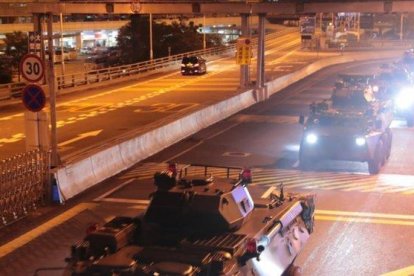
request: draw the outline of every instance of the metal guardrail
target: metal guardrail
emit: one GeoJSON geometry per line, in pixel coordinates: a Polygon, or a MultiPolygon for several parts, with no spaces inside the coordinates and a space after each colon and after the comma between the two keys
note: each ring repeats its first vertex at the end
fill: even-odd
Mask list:
{"type": "Polygon", "coordinates": [[[48,175],[49,161],[49,153],[38,150],[34,150],[0,161],[0,224],[7,225],[14,221],[27,215],[29,211],[35,209],[38,205],[43,203],[49,191],[47,186],[49,174],[48,175]]]}
{"type": "MultiPolygon", "coordinates": [[[[152,71],[155,71],[166,67],[180,63],[184,56],[198,55],[205,56],[213,56],[223,54],[227,52],[235,51],[236,47],[235,43],[227,46],[216,47],[205,49],[174,55],[146,61],[128,65],[112,67],[84,72],[75,74],[71,74],[57,77],[57,86],[59,90],[86,85],[98,82],[107,81],[119,78],[126,77],[152,71]]],[[[288,33],[293,31],[288,29],[287,30],[283,30],[267,35],[266,40],[288,33]]],[[[252,44],[257,45],[257,38],[252,38],[252,44]]]]}
{"type": "Polygon", "coordinates": [[[21,97],[23,88],[26,86],[26,83],[22,82],[18,82],[16,83],[0,84],[0,101],[3,100],[7,100],[15,98],[19,98],[21,97]]]}
{"type": "Polygon", "coordinates": [[[62,89],[87,85],[94,83],[113,80],[118,78],[127,77],[151,71],[154,71],[179,63],[184,56],[195,55],[211,56],[221,54],[234,48],[234,45],[224,47],[217,47],[201,50],[165,57],[132,64],[119,66],[87,71],[81,73],[59,76],[56,78],[58,91],[62,89]]]}
{"type": "MultiPolygon", "coordinates": [[[[59,92],[66,89],[79,87],[102,82],[110,81],[116,79],[128,77],[157,70],[178,64],[184,56],[196,55],[209,56],[213,56],[223,54],[227,52],[235,52],[236,48],[235,43],[228,46],[216,47],[200,50],[170,56],[127,65],[106,68],[94,70],[89,70],[84,72],[73,74],[68,74],[56,77],[57,88],[59,92]]],[[[26,84],[24,83],[12,83],[8,84],[0,85],[0,100],[7,100],[20,97],[23,89],[26,84]]],[[[265,39],[267,40],[296,31],[296,29],[288,29],[290,28],[267,34],[265,39]]],[[[257,38],[252,38],[252,45],[257,45],[257,38]]]]}

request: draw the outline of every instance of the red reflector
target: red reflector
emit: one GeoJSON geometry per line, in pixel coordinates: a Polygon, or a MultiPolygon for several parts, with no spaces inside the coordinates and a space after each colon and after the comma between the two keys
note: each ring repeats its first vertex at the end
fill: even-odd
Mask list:
{"type": "Polygon", "coordinates": [[[167,170],[171,172],[174,178],[177,174],[177,164],[175,163],[169,163],[168,166],[167,170]]]}
{"type": "Polygon", "coordinates": [[[97,223],[93,223],[95,224],[91,224],[86,230],[86,233],[87,235],[97,231],[98,227],[98,224],[97,223]]]}
{"type": "Polygon", "coordinates": [[[252,182],[252,174],[250,169],[243,169],[240,174],[240,178],[245,182],[250,183],[252,182]]]}
{"type": "Polygon", "coordinates": [[[246,252],[249,253],[257,253],[257,244],[255,239],[249,239],[247,242],[246,248],[246,252]]]}

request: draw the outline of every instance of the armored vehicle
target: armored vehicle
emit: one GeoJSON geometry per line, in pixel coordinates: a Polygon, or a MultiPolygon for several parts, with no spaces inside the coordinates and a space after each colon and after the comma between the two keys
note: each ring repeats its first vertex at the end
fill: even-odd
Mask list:
{"type": "Polygon", "coordinates": [[[151,197],[150,203],[144,214],[133,217],[117,217],[90,233],[79,243],[72,246],[71,257],[67,259],[72,275],[232,275],[293,275],[300,270],[292,263],[309,238],[313,230],[314,218],[314,195],[285,194],[282,187],[265,199],[253,196],[249,191],[250,171],[241,173],[240,179],[232,180],[228,178],[215,178],[207,173],[200,176],[178,173],[172,169],[155,174],[154,179],[156,190],[151,197]]]}
{"type": "Polygon", "coordinates": [[[336,160],[368,162],[369,174],[377,174],[382,166],[389,157],[391,152],[392,137],[392,133],[389,127],[393,116],[392,104],[388,101],[378,101],[366,95],[365,91],[358,90],[347,93],[333,95],[333,99],[315,104],[312,104],[310,114],[306,122],[302,116],[301,123],[304,123],[304,129],[301,141],[299,155],[300,167],[306,170],[310,168],[312,164],[320,160],[336,160]]]}
{"type": "Polygon", "coordinates": [[[407,126],[411,127],[414,126],[414,82],[413,78],[408,71],[402,68],[399,68],[392,71],[391,76],[389,80],[389,87],[390,93],[393,97],[394,103],[394,111],[396,116],[402,118],[406,121],[407,126]]]}

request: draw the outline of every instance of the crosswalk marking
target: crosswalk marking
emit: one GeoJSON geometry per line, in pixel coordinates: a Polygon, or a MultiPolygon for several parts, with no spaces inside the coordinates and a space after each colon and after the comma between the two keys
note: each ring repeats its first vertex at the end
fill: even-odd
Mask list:
{"type": "MultiPolygon", "coordinates": [[[[414,194],[414,176],[408,175],[387,174],[371,175],[332,172],[305,172],[293,169],[276,169],[252,168],[253,180],[252,186],[260,186],[268,188],[282,183],[287,188],[293,188],[309,190],[324,190],[331,191],[331,190],[348,192],[355,191],[361,192],[394,193],[409,195],[414,194]]],[[[152,179],[155,172],[166,170],[168,164],[158,163],[144,163],[118,178],[126,180],[133,178],[140,179],[152,179]]],[[[227,177],[227,171],[223,168],[215,168],[209,167],[208,174],[218,177],[227,177]]],[[[189,175],[204,175],[204,167],[193,167],[188,172],[189,175]]],[[[237,178],[239,171],[236,169],[230,171],[230,177],[237,178]]],[[[182,164],[178,164],[179,168],[185,166],[182,164]]]]}

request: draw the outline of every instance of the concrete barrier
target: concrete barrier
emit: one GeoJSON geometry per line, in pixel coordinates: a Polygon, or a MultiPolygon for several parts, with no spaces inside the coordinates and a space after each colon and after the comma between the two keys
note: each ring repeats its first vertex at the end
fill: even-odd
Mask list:
{"type": "Polygon", "coordinates": [[[68,199],[102,181],[132,166],[138,162],[187,137],[248,107],[256,103],[253,93],[253,90],[249,90],[217,104],[210,106],[154,129],[132,139],[125,141],[92,155],[91,156],[58,169],[55,175],[60,191],[64,199],[68,199]]]}
{"type": "MultiPolygon", "coordinates": [[[[230,98],[177,119],[166,123],[133,138],[119,143],[107,149],[101,151],[83,159],[61,167],[56,170],[55,176],[61,193],[66,200],[78,194],[100,182],[132,166],[138,162],[187,137],[248,107],[256,103],[255,94],[254,90],[248,90],[230,98]]],[[[321,69],[331,65],[355,61],[377,59],[391,58],[396,56],[396,52],[391,52],[379,53],[377,52],[372,54],[368,53],[350,55],[324,59],[311,64],[297,71],[268,82],[267,81],[268,95],[276,93],[293,83],[310,75],[321,69]]]]}

